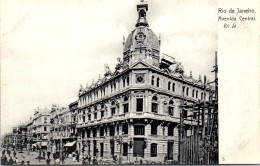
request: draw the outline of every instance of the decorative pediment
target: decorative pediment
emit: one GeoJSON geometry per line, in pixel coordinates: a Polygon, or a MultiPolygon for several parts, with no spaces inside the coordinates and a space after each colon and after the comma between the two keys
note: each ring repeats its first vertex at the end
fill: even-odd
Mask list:
{"type": "Polygon", "coordinates": [[[131,66],[131,68],[147,68],[151,66],[149,65],[144,62],[140,60],[141,61],[139,61],[131,66]]]}

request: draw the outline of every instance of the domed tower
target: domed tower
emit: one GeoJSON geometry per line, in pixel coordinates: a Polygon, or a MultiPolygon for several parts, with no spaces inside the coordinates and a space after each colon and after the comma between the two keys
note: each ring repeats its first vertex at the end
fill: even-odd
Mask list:
{"type": "Polygon", "coordinates": [[[130,67],[130,65],[131,65],[140,59],[151,65],[155,65],[154,64],[158,65],[159,64],[159,60],[160,42],[158,38],[155,34],[149,27],[149,25],[147,21],[146,16],[148,9],[148,4],[147,4],[142,0],[141,4],[137,5],[137,9],[139,16],[136,25],[136,29],[133,30],[129,35],[124,45],[123,56],[124,63],[128,63],[130,67]]]}

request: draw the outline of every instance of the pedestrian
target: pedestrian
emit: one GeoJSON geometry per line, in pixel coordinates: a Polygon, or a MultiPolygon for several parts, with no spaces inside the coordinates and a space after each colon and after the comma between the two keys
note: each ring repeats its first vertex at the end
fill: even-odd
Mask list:
{"type": "Polygon", "coordinates": [[[8,165],[13,165],[14,163],[13,159],[12,158],[11,156],[8,163],[8,165]]]}
{"type": "Polygon", "coordinates": [[[1,161],[2,165],[7,165],[8,163],[7,164],[7,159],[6,155],[4,155],[1,157],[1,161]]]}
{"type": "Polygon", "coordinates": [[[27,143],[27,147],[28,155],[30,155],[30,143],[27,143]]]}
{"type": "Polygon", "coordinates": [[[45,150],[43,150],[43,157],[45,160],[45,150]]]}
{"type": "Polygon", "coordinates": [[[2,153],[2,157],[5,153],[5,149],[3,149],[2,153]]]}
{"type": "Polygon", "coordinates": [[[27,161],[27,165],[30,165],[30,161],[27,161]]]}
{"type": "Polygon", "coordinates": [[[86,158],[83,158],[82,163],[82,165],[87,165],[86,158]]]}
{"type": "Polygon", "coordinates": [[[13,152],[14,158],[16,158],[16,152],[15,151],[13,152]]]}
{"type": "Polygon", "coordinates": [[[23,159],[21,162],[21,165],[24,165],[25,161],[23,159]]]}
{"type": "Polygon", "coordinates": [[[142,158],[140,158],[140,165],[143,164],[142,158]]]}
{"type": "Polygon", "coordinates": [[[94,165],[98,165],[98,163],[96,157],[93,157],[93,162],[92,160],[93,164],[94,165]]]}
{"type": "Polygon", "coordinates": [[[46,164],[49,165],[50,165],[51,160],[48,158],[46,160],[46,164]]]}
{"type": "Polygon", "coordinates": [[[48,142],[47,147],[47,158],[49,159],[50,158],[51,150],[51,146],[50,142],[48,142]]]}
{"type": "Polygon", "coordinates": [[[16,157],[15,161],[16,165],[19,165],[19,159],[16,157]]]}
{"type": "Polygon", "coordinates": [[[91,155],[89,155],[88,160],[88,164],[91,164],[91,155]]]}
{"type": "Polygon", "coordinates": [[[7,153],[10,158],[10,156],[11,152],[8,148],[7,153]]]}

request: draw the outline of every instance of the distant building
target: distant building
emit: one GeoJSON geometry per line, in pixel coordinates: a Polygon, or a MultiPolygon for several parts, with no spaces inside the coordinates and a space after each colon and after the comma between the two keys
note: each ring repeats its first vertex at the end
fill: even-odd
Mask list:
{"type": "MultiPolygon", "coordinates": [[[[33,119],[32,120],[32,128],[29,129],[29,131],[32,136],[31,141],[34,143],[36,143],[41,146],[47,146],[47,143],[49,139],[50,131],[50,110],[44,109],[39,109],[35,110],[33,119]]],[[[31,123],[30,126],[31,128],[31,123]]]]}

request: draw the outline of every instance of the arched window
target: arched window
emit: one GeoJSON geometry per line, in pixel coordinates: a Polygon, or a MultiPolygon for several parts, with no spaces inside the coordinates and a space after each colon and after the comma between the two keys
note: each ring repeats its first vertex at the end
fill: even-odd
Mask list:
{"type": "Polygon", "coordinates": [[[171,86],[171,82],[168,82],[168,90],[170,90],[171,86]]]}
{"type": "Polygon", "coordinates": [[[201,100],[203,100],[203,91],[201,94],[201,100]]]}
{"type": "Polygon", "coordinates": [[[161,86],[160,85],[160,78],[158,76],[157,81],[157,87],[161,86]]]}
{"type": "Polygon", "coordinates": [[[174,93],[175,89],[175,83],[173,83],[172,86],[172,90],[174,93]]]}
{"type": "Polygon", "coordinates": [[[198,98],[198,91],[196,91],[196,98],[198,98]]]}
{"type": "Polygon", "coordinates": [[[189,96],[189,88],[187,88],[186,91],[186,95],[189,96]]]}
{"type": "Polygon", "coordinates": [[[158,113],[158,101],[157,100],[159,99],[155,96],[153,96],[152,101],[152,112],[157,113],[158,113]]]}
{"type": "Polygon", "coordinates": [[[195,90],[193,88],[192,93],[192,97],[194,97],[195,90]]]}
{"type": "Polygon", "coordinates": [[[151,80],[151,84],[154,85],[154,76],[152,76],[151,80]]]}
{"type": "Polygon", "coordinates": [[[169,115],[173,116],[174,114],[174,108],[173,104],[174,104],[172,100],[170,100],[169,103],[168,111],[169,115]]]}
{"type": "Polygon", "coordinates": [[[151,157],[157,157],[157,144],[156,143],[152,143],[151,146],[151,157]]]}

